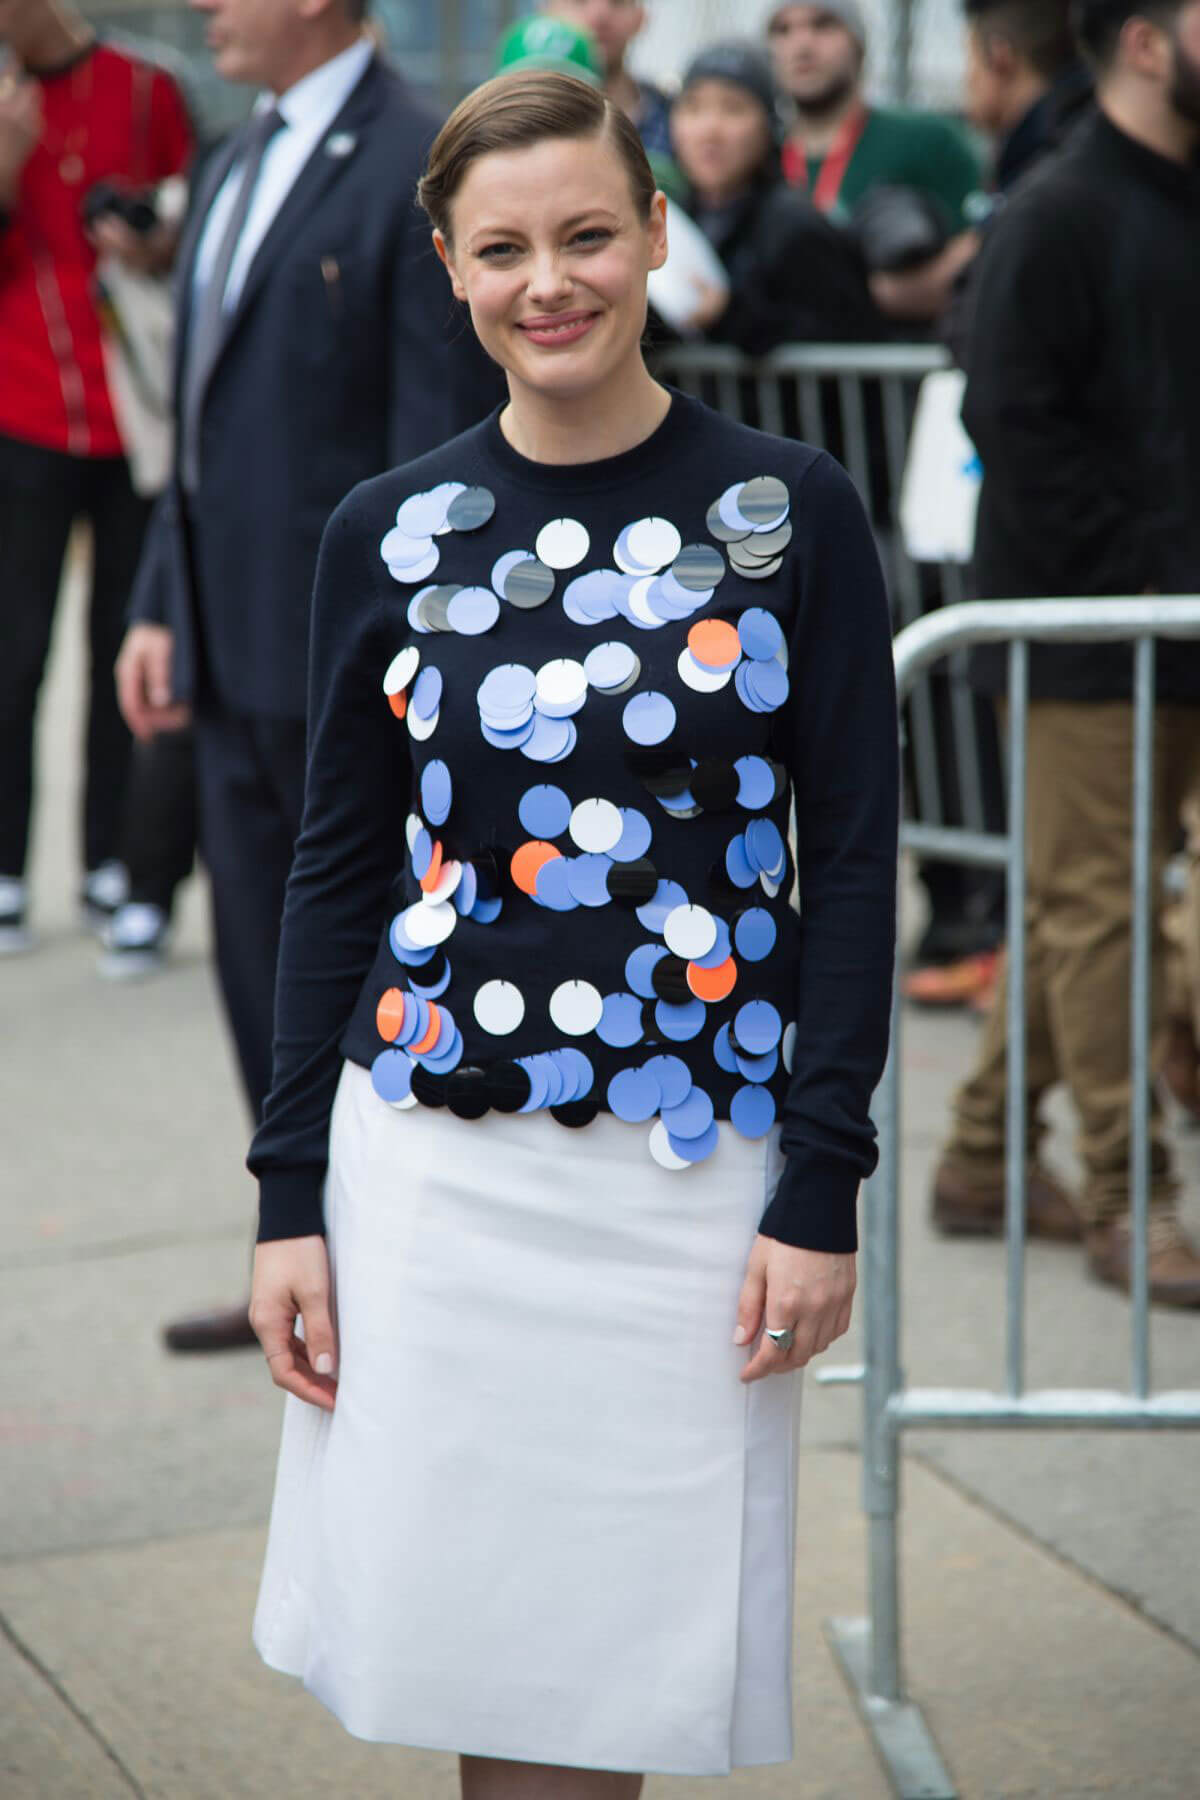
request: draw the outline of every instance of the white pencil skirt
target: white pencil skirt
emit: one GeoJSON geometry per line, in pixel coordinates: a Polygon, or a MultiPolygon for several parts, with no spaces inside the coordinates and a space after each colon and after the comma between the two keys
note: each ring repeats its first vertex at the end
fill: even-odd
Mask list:
{"type": "Polygon", "coordinates": [[[268,1665],[296,1676],[358,1738],[507,1759],[683,1775],[721,1775],[736,1766],[790,1761],[792,1608],[799,1375],[740,1384],[746,1352],[731,1342],[747,1254],[781,1164],[775,1138],[751,1143],[723,1124],[718,1150],[685,1173],[662,1170],[648,1154],[647,1130],[604,1115],[575,1132],[540,1114],[463,1121],[439,1109],[394,1110],[375,1095],[367,1072],[345,1065],[333,1113],[326,1208],[340,1354],[337,1406],[329,1415],[288,1396],[253,1642],[268,1665]]]}

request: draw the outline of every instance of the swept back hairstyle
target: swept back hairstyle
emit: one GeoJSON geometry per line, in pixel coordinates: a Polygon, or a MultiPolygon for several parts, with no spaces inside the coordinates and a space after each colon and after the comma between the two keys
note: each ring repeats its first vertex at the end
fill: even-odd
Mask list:
{"type": "Polygon", "coordinates": [[[1007,41],[1041,79],[1053,81],[1076,61],[1078,53],[1071,25],[1071,0],[965,0],[964,11],[967,19],[985,35],[992,34],[1007,41]]]}
{"type": "Polygon", "coordinates": [[[1130,18],[1144,18],[1166,29],[1171,26],[1186,0],[1144,0],[1140,5],[1134,0],[1073,0],[1073,22],[1080,46],[1090,65],[1102,72],[1107,71],[1114,60],[1123,28],[1130,18]]]}
{"type": "Polygon", "coordinates": [[[551,71],[519,71],[493,78],[469,94],[451,113],[432,145],[425,172],[418,185],[417,199],[435,227],[450,241],[452,202],[473,163],[489,153],[527,148],[546,140],[608,139],[625,166],[637,210],[648,218],[657,185],[637,131],[623,111],[598,89],[576,78],[551,71]]]}

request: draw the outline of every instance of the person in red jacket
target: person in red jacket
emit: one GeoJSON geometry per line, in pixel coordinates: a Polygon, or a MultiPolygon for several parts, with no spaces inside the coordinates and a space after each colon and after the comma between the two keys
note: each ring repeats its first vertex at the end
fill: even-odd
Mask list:
{"type": "Polygon", "coordinates": [[[84,200],[101,184],[131,195],[185,169],[192,147],[192,131],[179,89],[165,72],[97,39],[83,17],[51,0],[0,0],[0,544],[4,548],[0,606],[0,952],[27,944],[25,867],[32,805],[32,752],[35,712],[68,538],[76,519],[89,519],[94,547],[88,636],[91,662],[83,817],[83,907],[91,923],[102,924],[123,897],[123,871],[116,855],[130,740],[116,703],[112,670],[149,506],[134,490],[108,390],[93,279],[98,247],[84,216],[84,200]]]}

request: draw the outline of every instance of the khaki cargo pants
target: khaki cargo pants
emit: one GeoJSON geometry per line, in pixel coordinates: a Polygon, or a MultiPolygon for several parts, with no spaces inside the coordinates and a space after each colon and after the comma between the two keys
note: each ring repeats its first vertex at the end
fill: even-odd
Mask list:
{"type": "MultiPolygon", "coordinates": [[[[1029,705],[1027,855],[1027,1064],[1029,1119],[1028,1156],[1034,1159],[1043,1128],[1038,1116],[1041,1099],[1059,1080],[1065,1082],[1076,1108],[1085,1181],[1080,1201],[1085,1218],[1096,1221],[1121,1215],[1128,1208],[1131,1082],[1129,1057],[1132,899],[1132,705],[1034,701],[1029,705]]],[[[989,1184],[1003,1178],[1007,1035],[1003,986],[987,1023],[975,1068],[955,1097],[947,1158],[967,1179],[989,1184]]],[[[1152,893],[1159,895],[1165,861],[1175,846],[1184,800],[1200,788],[1200,706],[1162,705],[1156,710],[1152,893]]],[[[1165,954],[1156,906],[1151,1002],[1152,1062],[1157,1066],[1165,1021],[1165,954]]],[[[1152,1119],[1151,1204],[1168,1205],[1176,1189],[1157,1104],[1152,1119]]],[[[1200,912],[1187,908],[1194,929],[1200,912]]]]}

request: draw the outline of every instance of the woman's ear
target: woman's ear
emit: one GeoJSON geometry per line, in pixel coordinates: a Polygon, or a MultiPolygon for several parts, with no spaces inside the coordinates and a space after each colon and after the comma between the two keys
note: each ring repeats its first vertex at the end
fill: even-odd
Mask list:
{"type": "Polygon", "coordinates": [[[653,270],[662,267],[666,261],[668,252],[667,231],[667,197],[660,189],[655,194],[652,201],[648,223],[648,232],[650,243],[649,269],[653,270]]]}
{"type": "Polygon", "coordinates": [[[433,233],[433,242],[436,253],[446,269],[450,278],[453,293],[456,299],[463,303],[467,303],[467,293],[464,285],[458,275],[452,257],[452,250],[446,238],[440,229],[435,229],[433,233]]]}

